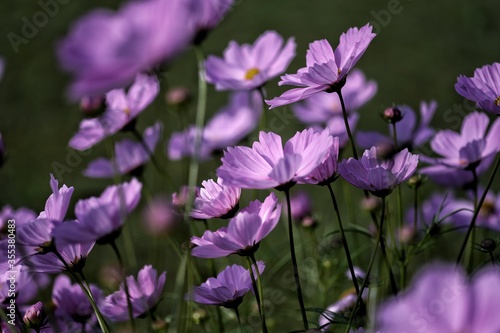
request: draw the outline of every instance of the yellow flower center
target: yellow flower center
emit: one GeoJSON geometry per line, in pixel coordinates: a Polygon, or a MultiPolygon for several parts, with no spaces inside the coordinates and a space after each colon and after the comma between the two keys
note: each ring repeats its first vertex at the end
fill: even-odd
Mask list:
{"type": "Polygon", "coordinates": [[[248,70],[247,71],[245,75],[245,79],[247,80],[251,80],[257,75],[260,73],[260,70],[256,68],[252,68],[248,70]]]}
{"type": "Polygon", "coordinates": [[[130,117],[131,111],[128,107],[123,110],[124,112],[127,116],[128,117],[130,117]]]}
{"type": "Polygon", "coordinates": [[[488,216],[494,213],[495,211],[495,203],[490,200],[486,199],[480,209],[480,215],[484,216],[488,216]]]}
{"type": "Polygon", "coordinates": [[[500,96],[499,96],[495,99],[494,103],[496,106],[500,106],[500,96]]]}

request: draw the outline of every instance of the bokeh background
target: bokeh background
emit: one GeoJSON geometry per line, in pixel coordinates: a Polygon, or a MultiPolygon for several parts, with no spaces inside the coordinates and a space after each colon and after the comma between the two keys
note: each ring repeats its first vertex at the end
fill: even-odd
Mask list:
{"type": "MultiPolygon", "coordinates": [[[[292,73],[304,65],[308,43],[325,37],[335,46],[341,33],[353,26],[361,26],[370,21],[378,34],[357,66],[367,77],[378,81],[378,94],[361,111],[360,129],[387,129],[379,115],[381,111],[394,104],[407,104],[417,109],[421,100],[435,99],[439,104],[433,123],[438,128],[450,127],[457,131],[464,115],[471,110],[471,105],[455,92],[454,85],[459,74],[472,75],[475,68],[500,60],[500,23],[498,19],[499,3],[495,0],[472,1],[462,0],[285,0],[236,0],[236,4],[219,27],[212,32],[203,46],[206,53],[220,55],[230,40],[251,43],[265,30],[275,30],[285,37],[294,36],[298,45],[297,55],[287,71],[292,73]]],[[[48,182],[55,165],[67,165],[71,170],[59,177],[66,185],[75,187],[73,200],[99,194],[110,181],[84,178],[81,173],[90,160],[109,151],[109,142],[98,145],[86,156],[76,154],[66,146],[82,118],[78,105],[67,102],[64,94],[70,78],[59,69],[54,50],[58,40],[64,37],[74,20],[95,7],[118,8],[120,1],[70,0],[43,26],[15,50],[8,38],[14,33],[21,37],[25,18],[32,22],[33,15],[43,9],[37,1],[1,0],[0,5],[0,55],[6,59],[6,71],[0,83],[0,129],[7,147],[8,159],[0,171],[0,205],[27,206],[38,212],[42,210],[50,191],[48,182]]],[[[196,94],[197,75],[194,50],[187,50],[162,72],[162,93],[152,106],[140,117],[139,127],[144,128],[158,117],[165,123],[164,142],[173,130],[182,130],[182,116],[166,107],[163,96],[167,88],[181,85],[190,88],[196,94]]],[[[160,161],[173,176],[177,187],[184,183],[186,161],[172,162],[164,157],[164,144],[156,151],[160,161]]],[[[286,255],[286,238],[275,237],[263,245],[268,261],[279,270],[280,261],[272,255],[286,255]]],[[[154,193],[169,194],[170,190],[155,170],[151,168],[146,171],[147,187],[154,193]]],[[[318,216],[331,217],[332,212],[325,192],[315,192],[315,206],[318,216]]],[[[209,87],[208,111],[209,116],[226,102],[226,94],[217,92],[209,87]]],[[[175,270],[175,255],[159,247],[153,255],[154,261],[175,270]]],[[[140,233],[138,225],[131,227],[131,237],[139,253],[152,254],[145,245],[149,241],[140,233]]],[[[294,329],[284,320],[298,315],[293,305],[286,309],[275,309],[282,319],[276,319],[284,331],[294,329]]],[[[323,307],[335,299],[342,287],[332,287],[315,306],[323,307]]],[[[278,132],[286,138],[302,128],[298,122],[291,120],[278,132]]],[[[202,163],[199,180],[212,177],[217,162],[202,163]]],[[[268,97],[276,96],[284,91],[275,80],[266,85],[268,97]]],[[[184,116],[194,121],[195,102],[184,116]]],[[[94,255],[94,260],[102,263],[113,259],[94,255]]],[[[139,257],[137,267],[147,263],[139,257]]],[[[290,302],[295,301],[293,294],[288,290],[290,302]]],[[[342,198],[344,208],[352,210],[358,207],[345,207],[346,201],[342,198]]],[[[175,271],[169,277],[173,279],[175,271]]]]}

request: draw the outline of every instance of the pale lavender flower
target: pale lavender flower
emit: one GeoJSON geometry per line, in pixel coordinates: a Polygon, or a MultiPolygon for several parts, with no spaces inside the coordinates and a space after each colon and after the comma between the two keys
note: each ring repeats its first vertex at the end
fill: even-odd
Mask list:
{"type": "MultiPolygon", "coordinates": [[[[193,288],[193,289],[187,296],[187,298],[197,303],[202,304],[222,306],[228,308],[237,308],[242,302],[244,295],[250,291],[253,291],[252,281],[250,271],[236,264],[231,266],[228,266],[215,277],[211,277],[199,286],[193,288]]],[[[264,262],[260,261],[256,263],[260,274],[262,274],[265,268],[264,262]]],[[[255,275],[257,271],[252,267],[255,275]]]]}
{"type": "MultiPolygon", "coordinates": [[[[468,209],[472,207],[462,205],[465,201],[456,199],[452,193],[447,193],[446,195],[439,193],[434,193],[419,205],[417,217],[417,227],[429,228],[436,224],[448,224],[454,222],[458,213],[456,212],[461,209],[468,209]]],[[[415,218],[415,212],[413,207],[408,209],[406,217],[409,225],[413,225],[415,218]]]]}
{"type": "MultiPolygon", "coordinates": [[[[329,119],[324,127],[316,125],[311,127],[317,131],[321,131],[326,128],[328,129],[332,137],[339,137],[339,149],[344,148],[349,142],[349,137],[348,137],[343,117],[333,117],[329,119]]],[[[348,123],[351,131],[354,131],[357,125],[359,118],[359,114],[356,112],[352,112],[348,114],[348,123]]]]}
{"type": "MultiPolygon", "coordinates": [[[[425,158],[424,161],[429,163],[446,166],[458,169],[474,170],[481,161],[497,153],[500,149],[498,142],[500,142],[500,119],[496,119],[488,132],[489,119],[487,115],[477,112],[473,112],[464,118],[460,133],[454,132],[450,130],[443,130],[438,132],[431,141],[431,149],[443,157],[437,158],[425,158]]],[[[426,175],[425,167],[421,172],[426,175]]]]}
{"type": "Polygon", "coordinates": [[[208,56],[206,63],[206,76],[209,83],[215,84],[217,90],[250,90],[258,88],[262,86],[271,79],[284,72],[294,57],[296,45],[293,38],[288,39],[284,46],[284,40],[280,35],[273,31],[267,31],[257,39],[253,45],[245,44],[240,46],[235,41],[230,42],[224,53],[224,59],[213,56],[208,56]]]}
{"type": "Polygon", "coordinates": [[[168,157],[173,160],[178,160],[182,158],[195,155],[195,139],[197,135],[201,138],[198,150],[198,158],[202,160],[208,159],[216,152],[238,143],[247,136],[257,127],[262,111],[262,100],[260,96],[257,92],[246,92],[242,91],[232,93],[230,99],[229,104],[216,113],[207,123],[203,129],[198,130],[193,125],[181,132],[173,133],[168,146],[168,157]]]}
{"type": "MultiPolygon", "coordinates": [[[[428,103],[422,101],[420,105],[420,120],[418,123],[415,112],[411,107],[404,105],[399,105],[395,107],[401,112],[402,119],[396,123],[396,133],[399,148],[407,148],[411,151],[422,146],[434,135],[434,129],[429,126],[437,107],[435,100],[428,103]]],[[[376,132],[358,132],[357,137],[357,143],[362,147],[366,149],[375,145],[377,146],[394,147],[393,130],[393,126],[389,124],[389,131],[392,136],[386,136],[376,132]]]]}
{"type": "Polygon", "coordinates": [[[328,155],[333,140],[327,129],[319,133],[315,133],[313,129],[309,129],[297,133],[288,141],[283,148],[280,136],[272,132],[260,132],[258,141],[253,143],[252,148],[240,146],[226,149],[222,162],[222,166],[217,169],[217,174],[226,184],[243,188],[258,189],[280,188],[292,185],[300,179],[309,175],[328,155]]]}
{"type": "Polygon", "coordinates": [[[325,185],[329,184],[334,181],[337,174],[338,161],[339,153],[339,138],[334,136],[333,141],[326,159],[314,169],[312,171],[309,175],[299,180],[299,183],[310,184],[314,184],[325,185]]]}
{"type": "MultiPolygon", "coordinates": [[[[174,193],[172,195],[172,204],[176,207],[180,209],[184,208],[188,203],[190,188],[187,186],[182,186],[179,191],[180,192],[174,193]]],[[[194,197],[199,195],[199,187],[198,188],[197,186],[192,189],[194,197]]]]}
{"type": "Polygon", "coordinates": [[[105,9],[98,9],[91,12],[76,22],[71,29],[66,39],[59,43],[57,52],[60,63],[63,68],[74,75],[75,79],[69,90],[69,94],[72,99],[76,99],[86,96],[97,96],[105,93],[112,89],[121,88],[132,82],[135,76],[145,70],[149,70],[162,61],[167,61],[187,47],[193,39],[197,29],[198,1],[186,0],[149,0],[147,1],[130,1],[116,12],[105,9]]]}
{"type": "MultiPolygon", "coordinates": [[[[132,306],[133,317],[135,318],[148,315],[149,311],[154,311],[163,293],[163,290],[166,279],[166,271],[160,274],[150,265],[145,265],[139,272],[136,280],[133,275],[126,277],[132,306]]],[[[104,300],[101,307],[103,315],[114,321],[125,321],[129,320],[126,291],[122,282],[119,290],[108,296],[104,300]]]]}
{"type": "MultiPolygon", "coordinates": [[[[475,225],[479,228],[484,228],[497,231],[500,231],[500,195],[496,195],[492,192],[488,192],[482,205],[479,210],[479,213],[475,225]]],[[[454,215],[453,221],[456,226],[463,227],[465,231],[468,226],[469,226],[473,216],[474,208],[474,201],[472,193],[468,199],[464,199],[457,202],[460,207],[467,209],[461,211],[454,215]]],[[[483,193],[484,189],[480,187],[478,192],[479,194],[483,193]]]]}
{"type": "Polygon", "coordinates": [[[74,244],[63,243],[59,244],[56,239],[55,243],[55,248],[51,248],[47,251],[36,254],[29,257],[23,262],[31,271],[39,273],[55,274],[68,271],[65,265],[54,252],[57,251],[72,270],[77,272],[82,270],[85,266],[87,257],[95,245],[95,242],[76,243],[74,244]]]}
{"type": "Polygon", "coordinates": [[[95,118],[85,119],[80,123],[79,130],[70,140],[69,146],[78,150],[85,150],[104,140],[107,137],[116,133],[122,129],[139,115],[154,99],[158,93],[159,89],[159,84],[156,77],[143,74],[138,74],[134,83],[126,93],[124,89],[116,89],[111,91],[106,94],[106,101],[107,107],[105,112],[101,115],[95,118]]]}
{"type": "MultiPolygon", "coordinates": [[[[78,284],[72,284],[68,276],[60,275],[55,280],[52,290],[52,301],[56,307],[55,314],[59,320],[70,323],[72,322],[79,323],[81,327],[85,327],[95,321],[95,315],[92,307],[87,297],[78,284]]],[[[103,298],[103,293],[97,286],[90,284],[90,290],[97,305],[100,304],[103,298]]]]}
{"type": "Polygon", "coordinates": [[[397,186],[411,177],[416,170],[418,162],[419,156],[409,153],[406,148],[393,156],[393,158],[386,160],[378,157],[378,147],[373,147],[369,150],[366,150],[359,160],[352,158],[342,161],[338,167],[338,171],[343,178],[353,185],[361,189],[369,191],[376,196],[384,197],[390,194],[397,186]]]}
{"type": "Polygon", "coordinates": [[[82,243],[95,242],[102,244],[113,241],[118,236],[125,221],[126,216],[132,212],[140,201],[142,185],[137,179],[133,178],[130,182],[120,184],[107,187],[100,197],[93,197],[83,200],[79,200],[76,205],[75,210],[77,221],[61,223],[53,233],[58,242],[65,243],[82,243]]]}
{"type": "Polygon", "coordinates": [[[200,7],[200,12],[197,17],[197,24],[196,22],[197,33],[194,39],[194,44],[201,44],[206,37],[208,33],[218,25],[225,15],[230,9],[234,2],[234,0],[202,0],[197,2],[200,7]]]}
{"type": "Polygon", "coordinates": [[[202,181],[202,187],[194,200],[194,207],[191,212],[190,216],[197,219],[226,218],[233,218],[239,208],[239,201],[242,189],[230,186],[226,186],[219,177],[216,182],[212,180],[202,181]]]}
{"type": "Polygon", "coordinates": [[[191,239],[191,243],[197,246],[192,249],[192,255],[196,257],[207,258],[217,258],[227,256],[231,254],[248,255],[252,255],[258,248],[260,241],[268,235],[277,225],[281,212],[281,204],[278,204],[278,198],[272,193],[262,203],[257,200],[253,202],[230,220],[228,227],[224,227],[214,232],[207,229],[201,238],[194,236],[191,239]]]}
{"type": "Polygon", "coordinates": [[[378,312],[376,322],[380,332],[389,333],[418,333],[422,332],[431,333],[456,332],[485,333],[496,333],[500,331],[500,318],[496,310],[500,305],[500,292],[497,287],[500,283],[500,271],[498,267],[490,267],[483,269],[470,280],[465,273],[454,265],[433,264],[423,269],[414,279],[409,289],[404,293],[383,303],[378,312]]]}
{"type": "MultiPolygon", "coordinates": [[[[312,209],[311,206],[311,200],[310,195],[305,192],[301,191],[291,197],[290,200],[292,216],[294,220],[300,221],[305,218],[311,216],[312,209]]],[[[285,202],[283,208],[283,213],[287,215],[287,207],[285,202]]]]}
{"type": "Polygon", "coordinates": [[[45,206],[45,210],[39,214],[38,218],[44,219],[48,219],[59,222],[63,221],[66,215],[68,208],[74,190],[73,186],[68,188],[65,184],[59,190],[58,183],[58,179],[57,181],[51,173],[50,185],[53,193],[49,197],[46,202],[45,206]]]}
{"type": "Polygon", "coordinates": [[[315,94],[323,91],[332,92],[340,90],[345,83],[347,75],[356,64],[364,53],[372,40],[376,35],[372,31],[373,27],[368,24],[361,28],[351,28],[345,33],[341,34],[339,45],[334,51],[326,39],[316,41],[310,44],[306,57],[306,67],[299,69],[297,74],[286,74],[282,76],[279,85],[290,85],[300,87],[289,90],[280,96],[265,102],[272,108],[296,102],[307,98],[315,94]]]}
{"type": "Polygon", "coordinates": [[[41,274],[34,274],[26,267],[20,264],[18,264],[4,272],[3,274],[0,274],[0,303],[7,305],[10,303],[10,299],[15,297],[16,305],[25,305],[30,303],[39,292],[39,291],[48,286],[50,281],[47,275],[41,274]],[[10,288],[11,283],[15,283],[16,288],[10,288]]]}
{"type": "Polygon", "coordinates": [[[37,216],[35,212],[30,209],[23,207],[17,209],[13,209],[10,205],[5,205],[0,211],[0,233],[5,234],[8,227],[8,220],[14,220],[16,226],[21,226],[19,225],[25,224],[31,221],[36,219],[37,216]]]}
{"type": "MultiPolygon", "coordinates": [[[[321,92],[308,98],[302,103],[292,105],[292,109],[297,118],[302,122],[308,124],[316,124],[325,123],[333,117],[342,117],[342,107],[338,95],[325,92],[321,92]]],[[[377,82],[370,80],[369,82],[360,70],[354,69],[350,73],[345,85],[342,89],[342,93],[346,108],[349,113],[355,111],[371,100],[376,93],[377,89],[377,82]]]]}
{"type": "Polygon", "coordinates": [[[478,108],[495,114],[500,114],[500,64],[495,62],[494,64],[484,66],[475,70],[474,76],[470,78],[463,75],[458,76],[455,88],[459,94],[468,99],[475,102],[478,108]]]}
{"type": "Polygon", "coordinates": [[[111,178],[117,175],[123,175],[131,173],[145,164],[150,160],[151,154],[153,154],[156,146],[160,138],[162,127],[161,123],[157,122],[152,126],[145,129],[143,136],[144,144],[130,139],[125,139],[116,143],[115,145],[114,160],[103,158],[99,158],[91,162],[83,172],[85,176],[93,178],[111,178]],[[145,144],[147,148],[147,151],[143,145],[145,144]]]}
{"type": "Polygon", "coordinates": [[[157,196],[152,199],[144,209],[142,212],[142,222],[148,232],[154,236],[160,236],[167,235],[173,231],[178,226],[182,216],[176,207],[174,207],[173,203],[165,197],[157,196]]]}

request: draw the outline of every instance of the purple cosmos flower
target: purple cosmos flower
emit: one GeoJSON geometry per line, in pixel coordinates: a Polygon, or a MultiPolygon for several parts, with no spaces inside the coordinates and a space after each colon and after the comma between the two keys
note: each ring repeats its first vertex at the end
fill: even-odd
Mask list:
{"type": "MultiPolygon", "coordinates": [[[[250,271],[236,264],[231,266],[227,266],[224,270],[219,273],[216,278],[212,277],[207,280],[199,286],[196,287],[189,293],[188,298],[200,304],[215,305],[222,306],[228,308],[237,308],[241,303],[243,298],[246,293],[253,290],[252,282],[251,278],[250,271]]],[[[257,264],[259,270],[259,274],[263,273],[265,266],[263,262],[259,261],[257,264]]],[[[255,268],[253,268],[254,274],[256,273],[255,268]]]]}
{"type": "Polygon", "coordinates": [[[455,88],[458,93],[469,100],[476,102],[477,107],[483,110],[496,114],[500,114],[500,64],[496,62],[490,65],[486,65],[481,68],[476,69],[472,78],[465,77],[463,74],[459,76],[455,85],[455,88]]]}
{"type": "Polygon", "coordinates": [[[39,214],[38,218],[48,219],[59,222],[63,221],[66,215],[68,208],[74,190],[73,186],[68,188],[65,184],[59,189],[57,181],[51,173],[50,175],[51,179],[50,181],[50,185],[53,192],[49,197],[46,202],[45,206],[45,210],[39,214]]]}
{"type": "Polygon", "coordinates": [[[157,122],[152,126],[147,128],[144,132],[143,139],[147,149],[145,149],[143,144],[134,140],[126,139],[116,143],[115,146],[114,160],[110,160],[105,158],[100,158],[91,162],[84,172],[84,176],[95,178],[111,178],[117,175],[124,175],[132,172],[148,162],[160,138],[162,127],[161,123],[157,122]]]}
{"type": "MultiPolygon", "coordinates": [[[[320,92],[309,97],[302,103],[293,105],[292,109],[298,119],[302,122],[308,124],[313,124],[324,123],[333,117],[342,117],[342,110],[340,101],[338,95],[324,92],[320,92]]],[[[345,85],[342,89],[342,93],[346,108],[350,113],[358,109],[371,100],[376,93],[377,89],[377,82],[370,80],[369,82],[360,70],[354,69],[349,75],[349,80],[347,80],[345,85]]]]}
{"type": "Polygon", "coordinates": [[[217,90],[250,90],[261,87],[269,80],[284,72],[294,57],[296,45],[293,38],[288,39],[287,43],[283,46],[284,40],[280,35],[273,31],[267,31],[256,40],[255,45],[244,44],[240,46],[234,41],[230,42],[224,53],[224,59],[213,56],[208,56],[206,63],[206,76],[209,83],[215,84],[217,90]]]}
{"type": "Polygon", "coordinates": [[[333,139],[327,130],[315,134],[313,128],[296,133],[291,139],[287,141],[283,149],[280,135],[270,132],[259,132],[259,141],[253,143],[252,148],[240,146],[226,149],[222,160],[222,166],[217,169],[217,174],[226,184],[243,188],[258,189],[266,189],[287,186],[300,179],[309,175],[328,155],[333,139]]]}
{"type": "Polygon", "coordinates": [[[24,316],[23,321],[27,328],[34,330],[39,333],[41,328],[45,327],[48,321],[47,311],[43,303],[39,301],[30,307],[29,307],[24,316]]]}
{"type": "Polygon", "coordinates": [[[199,146],[198,157],[202,160],[208,159],[214,152],[225,149],[229,146],[235,145],[247,136],[257,127],[262,111],[262,100],[260,96],[257,92],[242,92],[233,92],[230,98],[229,104],[223,108],[209,121],[203,130],[198,130],[193,126],[181,132],[173,133],[168,146],[168,155],[170,159],[177,160],[189,156],[194,156],[195,152],[195,139],[197,135],[201,137],[200,148],[199,146]]]}
{"type": "Polygon", "coordinates": [[[234,0],[206,0],[204,1],[198,1],[198,6],[200,6],[200,12],[197,18],[198,20],[196,25],[198,32],[194,39],[194,44],[201,44],[206,37],[209,31],[210,31],[216,27],[224,17],[225,15],[230,9],[234,2],[234,0]]]}
{"type": "Polygon", "coordinates": [[[142,213],[142,218],[143,224],[149,233],[154,236],[160,236],[167,235],[173,231],[178,225],[181,219],[181,215],[177,208],[173,205],[171,201],[164,197],[158,196],[152,199],[144,209],[142,213]]]}
{"type": "MultiPolygon", "coordinates": [[[[308,193],[301,191],[295,195],[290,198],[292,217],[295,220],[301,220],[304,218],[311,216],[312,211],[311,204],[311,199],[308,193]]],[[[287,215],[286,201],[283,206],[283,213],[287,215]]]]}
{"type": "Polygon", "coordinates": [[[339,151],[339,138],[334,136],[333,141],[326,159],[320,164],[307,176],[299,181],[299,183],[325,185],[330,183],[334,181],[337,171],[339,151]]]}
{"type": "MultiPolygon", "coordinates": [[[[500,195],[496,195],[492,192],[488,192],[479,212],[476,222],[476,227],[485,228],[496,231],[500,231],[500,195]]],[[[466,209],[455,214],[453,218],[454,224],[465,229],[468,227],[473,217],[474,205],[473,195],[471,193],[469,200],[466,199],[457,201],[456,205],[466,209]]],[[[479,194],[483,193],[484,189],[480,187],[479,194]]]]}
{"type": "MultiPolygon", "coordinates": [[[[402,113],[402,119],[398,122],[396,122],[396,131],[399,148],[407,148],[411,151],[421,146],[431,139],[434,133],[434,129],[429,126],[438,104],[434,101],[427,103],[422,101],[420,105],[420,122],[417,123],[416,115],[413,109],[408,106],[402,105],[395,107],[402,113]]],[[[379,146],[394,147],[393,132],[393,128],[390,124],[389,129],[391,136],[385,136],[377,132],[359,132],[357,135],[357,143],[362,147],[369,148],[375,145],[379,146]]]]}
{"type": "Polygon", "coordinates": [[[250,205],[235,216],[229,223],[228,228],[224,227],[214,232],[207,229],[201,238],[194,236],[191,239],[191,243],[197,246],[192,249],[192,255],[196,257],[207,258],[218,258],[227,256],[231,254],[238,254],[243,256],[253,254],[258,248],[259,242],[269,234],[276,226],[279,220],[281,209],[281,204],[278,204],[278,199],[272,192],[262,203],[257,200],[250,203],[250,205]]]}
{"type": "Polygon", "coordinates": [[[14,220],[16,226],[21,226],[19,225],[25,224],[33,220],[37,217],[34,211],[27,208],[21,207],[15,210],[9,205],[5,205],[0,211],[0,232],[4,234],[8,227],[8,220],[14,220]]]}
{"type": "MultiPolygon", "coordinates": [[[[95,315],[91,305],[87,297],[78,284],[71,284],[70,278],[64,275],[59,275],[55,280],[52,291],[52,300],[56,308],[55,314],[59,320],[79,323],[81,329],[94,319],[95,321],[95,315]]],[[[103,298],[103,293],[96,285],[90,285],[91,292],[96,304],[100,304],[103,298]]]]}
{"type": "MultiPolygon", "coordinates": [[[[132,276],[128,276],[127,280],[133,312],[133,318],[141,317],[154,310],[161,298],[166,278],[166,272],[161,273],[158,277],[158,272],[150,265],[146,265],[138,272],[137,280],[132,276]]],[[[102,305],[102,312],[105,316],[114,321],[125,321],[129,320],[127,302],[127,298],[123,283],[121,283],[119,290],[106,297],[102,305]]]]}
{"type": "MultiPolygon", "coordinates": [[[[82,270],[86,264],[86,260],[91,250],[92,250],[96,242],[89,242],[73,244],[64,244],[66,243],[59,244],[56,238],[56,243],[55,247],[57,251],[62,257],[66,263],[72,270],[77,272],[82,270]]],[[[35,255],[28,257],[24,263],[32,271],[40,273],[55,274],[67,271],[67,269],[65,265],[54,252],[53,250],[49,249],[49,252],[41,252],[35,255]]]]}
{"type": "Polygon", "coordinates": [[[130,214],[135,208],[140,200],[142,185],[137,179],[133,178],[130,182],[107,187],[100,197],[92,197],[88,199],[78,201],[75,208],[75,213],[77,221],[63,223],[58,226],[54,233],[58,242],[65,243],[78,243],[80,244],[95,241],[100,244],[104,244],[113,241],[118,235],[125,221],[126,215],[130,214]]]}
{"type": "Polygon", "coordinates": [[[306,67],[299,69],[297,74],[286,74],[282,76],[279,85],[291,85],[300,87],[287,91],[279,97],[269,100],[265,100],[271,109],[280,106],[293,103],[307,98],[322,91],[331,92],[341,89],[345,82],[346,76],[359,60],[372,40],[376,36],[372,31],[372,27],[368,24],[361,28],[351,28],[345,33],[341,35],[339,44],[334,52],[327,40],[319,40],[310,44],[306,57],[306,67]]]}
{"type": "Polygon", "coordinates": [[[412,333],[422,332],[431,333],[455,332],[486,333],[495,333],[500,331],[500,319],[496,310],[500,304],[500,293],[497,287],[500,283],[500,271],[498,267],[489,267],[478,273],[469,281],[466,274],[455,266],[449,265],[435,264],[425,268],[413,281],[412,286],[403,294],[386,302],[378,312],[377,321],[380,332],[389,333],[399,333],[403,332],[412,333]]]}
{"type": "Polygon", "coordinates": [[[224,185],[222,179],[218,178],[216,182],[212,180],[202,181],[202,187],[194,200],[194,207],[191,212],[190,216],[197,219],[224,218],[232,218],[236,213],[239,208],[239,200],[241,193],[241,189],[234,187],[224,185]]]}
{"type": "Polygon", "coordinates": [[[110,135],[114,134],[120,130],[139,115],[154,99],[158,93],[159,89],[159,84],[156,77],[143,74],[139,74],[135,81],[126,94],[125,89],[118,89],[110,91],[106,95],[107,110],[97,118],[85,119],[80,123],[79,131],[70,139],[69,146],[78,150],[84,150],[89,148],[100,142],[110,135]]]}
{"type": "MultiPolygon", "coordinates": [[[[325,127],[316,125],[312,127],[314,130],[319,132],[326,128],[328,129],[332,137],[339,137],[339,149],[344,148],[349,142],[349,137],[348,137],[343,117],[331,117],[327,122],[325,127]]],[[[359,117],[359,114],[355,112],[351,112],[348,116],[348,120],[349,126],[352,132],[356,128],[359,117]]]]}
{"type": "Polygon", "coordinates": [[[16,287],[14,292],[17,305],[25,305],[32,301],[39,291],[48,286],[50,282],[48,276],[41,274],[34,274],[28,270],[25,266],[18,264],[6,271],[0,275],[0,303],[7,305],[13,296],[11,292],[10,284],[15,281],[16,287]]]}
{"type": "Polygon", "coordinates": [[[128,3],[116,12],[103,9],[94,10],[82,18],[74,24],[68,36],[58,46],[58,56],[62,67],[74,75],[75,79],[69,90],[70,98],[77,99],[86,96],[95,96],[102,95],[112,89],[124,87],[131,82],[138,73],[150,69],[162,61],[170,59],[188,46],[195,36],[198,13],[198,1],[184,0],[150,0],[148,1],[133,1],[128,3]]]}
{"type": "MultiPolygon", "coordinates": [[[[172,196],[172,204],[176,207],[180,209],[184,208],[186,205],[189,198],[189,192],[190,190],[188,186],[182,186],[179,191],[178,193],[173,193],[172,196]]],[[[194,196],[199,196],[199,187],[196,186],[192,191],[194,196]]]]}
{"type": "MultiPolygon", "coordinates": [[[[463,200],[457,200],[451,192],[445,195],[439,193],[435,193],[426,200],[420,204],[417,217],[417,226],[426,228],[430,227],[434,224],[453,223],[457,215],[457,211],[464,208],[472,208],[463,206],[463,200]]],[[[406,217],[408,224],[413,225],[415,220],[414,209],[413,207],[408,210],[406,217]]]]}
{"type": "MultiPolygon", "coordinates": [[[[489,123],[489,119],[487,115],[478,112],[474,112],[466,116],[462,124],[461,133],[454,132],[450,130],[444,130],[437,133],[431,141],[431,149],[444,157],[438,158],[425,158],[423,161],[438,165],[442,165],[458,169],[472,170],[476,168],[480,162],[494,154],[500,150],[498,143],[500,140],[500,119],[496,120],[491,127],[488,134],[487,130],[489,123]]],[[[426,167],[421,172],[426,175],[426,167]]]]}
{"type": "Polygon", "coordinates": [[[378,147],[372,147],[371,149],[364,152],[362,157],[358,160],[351,158],[342,161],[338,167],[338,171],[343,178],[353,185],[364,190],[370,191],[374,196],[384,197],[390,194],[398,185],[411,177],[416,170],[418,163],[419,156],[410,153],[405,149],[394,155],[393,158],[387,160],[381,159],[378,155],[378,147]]]}

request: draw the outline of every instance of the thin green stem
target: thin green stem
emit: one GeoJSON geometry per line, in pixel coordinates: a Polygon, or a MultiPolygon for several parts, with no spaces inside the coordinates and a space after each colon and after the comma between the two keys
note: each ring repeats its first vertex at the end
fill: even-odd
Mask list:
{"type": "Polygon", "coordinates": [[[309,328],[305,308],[301,288],[299,275],[298,268],[295,251],[293,232],[292,223],[292,219],[290,197],[290,190],[286,188],[285,193],[287,202],[288,224],[289,234],[289,238],[291,257],[296,288],[297,294],[302,316],[303,324],[306,332],[309,328]]]}
{"type": "Polygon", "coordinates": [[[338,205],[337,201],[330,183],[327,186],[330,194],[337,218],[341,235],[342,242],[346,256],[350,272],[354,287],[355,287],[356,293],[358,295],[360,291],[356,275],[354,269],[354,267],[351,256],[344,230],[338,205]]]}
{"type": "MultiPolygon", "coordinates": [[[[469,242],[469,248],[467,252],[466,253],[466,266],[468,271],[471,272],[472,270],[474,259],[474,247],[476,236],[476,230],[477,229],[473,228],[471,234],[469,242]]],[[[480,207],[478,207],[478,185],[479,183],[476,168],[474,168],[471,170],[473,177],[473,194],[474,210],[480,210],[480,207]]]]}
{"type": "Polygon", "coordinates": [[[382,238],[384,222],[385,210],[386,203],[385,202],[385,197],[382,197],[382,210],[379,227],[377,231],[377,237],[372,255],[370,259],[368,267],[366,271],[365,277],[361,286],[360,291],[356,299],[356,301],[349,319],[348,324],[344,333],[348,333],[352,325],[354,319],[361,303],[363,293],[367,286],[373,266],[378,250],[380,242],[382,238]]]}
{"type": "Polygon", "coordinates": [[[131,300],[128,284],[127,279],[125,272],[125,268],[124,263],[119,250],[117,246],[115,241],[113,240],[110,244],[114,251],[122,271],[124,278],[123,280],[125,292],[127,299],[128,314],[131,322],[133,332],[136,332],[136,327],[134,318],[133,314],[133,310],[131,300]]]}
{"type": "Polygon", "coordinates": [[[251,259],[247,256],[246,258],[252,282],[252,284],[257,304],[260,318],[261,319],[262,329],[263,333],[267,333],[268,331],[267,326],[263,312],[260,296],[259,290],[256,281],[252,265],[251,259]]]}
{"type": "Polygon", "coordinates": [[[358,160],[358,156],[355,143],[350,127],[348,120],[348,116],[343,97],[341,91],[341,89],[336,90],[337,94],[338,94],[342,109],[343,117],[347,133],[350,141],[353,154],[354,158],[358,160]]]}
{"type": "Polygon", "coordinates": [[[234,307],[233,309],[237,318],[239,330],[240,333],[243,333],[243,327],[241,321],[240,315],[237,307],[234,307]]]}
{"type": "Polygon", "coordinates": [[[487,185],[478,203],[475,208],[473,216],[460,250],[456,262],[458,266],[460,263],[473,229],[475,228],[476,221],[478,217],[480,210],[484,202],[488,192],[492,184],[496,174],[500,166],[500,155],[498,155],[496,163],[494,169],[491,175],[487,185]]]}
{"type": "MultiPolygon", "coordinates": [[[[261,276],[257,262],[253,253],[250,257],[252,261],[255,268],[255,271],[257,275],[257,283],[260,300],[262,308],[261,310],[262,312],[262,317],[265,324],[266,320],[265,311],[264,297],[262,283],[261,276]]],[[[266,329],[267,331],[267,326],[266,329]]]]}

